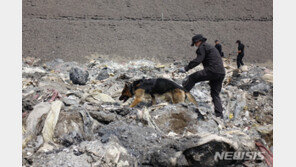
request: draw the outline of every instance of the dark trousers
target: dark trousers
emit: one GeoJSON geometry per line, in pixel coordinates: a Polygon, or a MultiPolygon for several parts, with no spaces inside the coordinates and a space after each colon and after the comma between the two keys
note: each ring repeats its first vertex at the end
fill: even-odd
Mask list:
{"type": "Polygon", "coordinates": [[[237,58],[237,65],[238,69],[241,65],[245,65],[244,64],[242,60],[244,56],[245,55],[238,55],[237,58]]]}
{"type": "Polygon", "coordinates": [[[219,96],[220,91],[221,92],[223,80],[224,80],[225,74],[216,74],[211,72],[207,72],[204,70],[200,71],[198,71],[190,75],[189,76],[187,80],[183,83],[183,86],[186,91],[190,91],[194,86],[197,83],[201,81],[210,81],[209,83],[211,90],[211,94],[213,104],[214,102],[215,113],[218,115],[222,115],[223,108],[222,107],[221,100],[219,96]]]}

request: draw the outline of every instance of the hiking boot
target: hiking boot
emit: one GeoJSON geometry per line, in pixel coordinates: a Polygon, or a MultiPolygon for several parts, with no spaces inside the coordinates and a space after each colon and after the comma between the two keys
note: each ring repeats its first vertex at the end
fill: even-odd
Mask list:
{"type": "Polygon", "coordinates": [[[221,113],[215,112],[215,116],[218,117],[220,117],[223,121],[223,113],[221,113]]]}

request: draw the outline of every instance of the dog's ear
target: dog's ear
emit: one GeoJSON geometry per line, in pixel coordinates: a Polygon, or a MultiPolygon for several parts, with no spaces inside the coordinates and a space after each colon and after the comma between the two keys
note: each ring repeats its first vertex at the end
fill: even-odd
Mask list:
{"type": "Polygon", "coordinates": [[[127,85],[127,87],[131,85],[131,83],[130,82],[126,82],[125,85],[126,87],[127,85]]]}
{"type": "Polygon", "coordinates": [[[129,88],[131,84],[128,82],[126,82],[124,87],[125,89],[129,88]]]}

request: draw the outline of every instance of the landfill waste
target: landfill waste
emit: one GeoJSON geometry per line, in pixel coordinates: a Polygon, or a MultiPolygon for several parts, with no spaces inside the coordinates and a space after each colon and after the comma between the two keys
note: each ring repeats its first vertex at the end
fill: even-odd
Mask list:
{"type": "Polygon", "coordinates": [[[83,98],[85,101],[90,102],[96,103],[97,102],[110,102],[112,103],[116,101],[110,96],[106,94],[102,93],[100,92],[102,91],[96,90],[92,90],[90,91],[86,94],[85,95],[83,98]]]}
{"type": "Polygon", "coordinates": [[[73,84],[85,85],[88,80],[89,75],[88,71],[85,71],[81,69],[76,67],[77,68],[71,68],[70,72],[69,76],[70,74],[70,80],[71,80],[73,84]]]}
{"type": "Polygon", "coordinates": [[[26,125],[26,130],[24,134],[23,135],[23,147],[25,147],[27,143],[28,142],[37,134],[36,129],[37,125],[39,120],[42,116],[50,111],[50,103],[46,102],[41,102],[34,107],[33,111],[31,111],[26,120],[25,127],[26,125]]]}
{"type": "Polygon", "coordinates": [[[106,67],[104,68],[99,72],[97,77],[95,78],[98,80],[104,80],[108,78],[110,77],[108,76],[112,75],[111,70],[106,67]],[[110,71],[110,74],[109,73],[110,71]]]}
{"type": "Polygon", "coordinates": [[[247,72],[248,70],[248,66],[246,65],[242,66],[241,67],[241,71],[243,72],[247,72]]]}
{"type": "Polygon", "coordinates": [[[273,75],[271,74],[267,74],[269,73],[265,74],[262,76],[262,78],[264,81],[273,83],[273,75]]]}
{"type": "Polygon", "coordinates": [[[42,132],[42,134],[44,142],[52,142],[53,140],[53,136],[55,127],[57,123],[59,116],[62,105],[62,102],[60,101],[54,101],[51,105],[51,109],[48,114],[46,118],[42,132]]]}
{"type": "Polygon", "coordinates": [[[118,101],[125,83],[144,78],[154,78],[161,77],[170,79],[181,85],[183,80],[193,71],[203,69],[199,66],[186,73],[177,73],[176,70],[186,65],[187,62],[176,61],[172,63],[162,64],[146,60],[138,60],[127,62],[115,62],[99,58],[91,60],[85,64],[79,64],[75,62],[68,62],[58,59],[42,64],[32,58],[23,59],[22,110],[23,126],[22,130],[23,142],[22,159],[23,166],[36,166],[111,167],[123,167],[174,166],[178,167],[195,166],[260,166],[264,167],[272,166],[273,128],[273,83],[272,70],[254,65],[249,65],[240,70],[235,68],[235,64],[225,61],[226,75],[220,96],[224,110],[224,119],[215,117],[208,81],[197,83],[191,91],[198,103],[198,108],[193,104],[187,101],[177,104],[166,103],[162,96],[156,98],[156,104],[152,105],[149,97],[134,108],[129,108],[132,98],[125,102],[118,101]],[[264,160],[215,160],[215,152],[257,152],[263,152],[264,160]]]}
{"type": "Polygon", "coordinates": [[[23,63],[26,64],[30,65],[31,66],[37,66],[41,61],[41,59],[40,58],[30,57],[26,57],[24,58],[23,59],[23,63]]]}

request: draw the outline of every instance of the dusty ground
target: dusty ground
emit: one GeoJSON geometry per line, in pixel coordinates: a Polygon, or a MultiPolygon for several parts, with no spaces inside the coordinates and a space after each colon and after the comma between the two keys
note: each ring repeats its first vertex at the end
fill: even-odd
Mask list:
{"type": "Polygon", "coordinates": [[[157,0],[150,1],[138,0],[114,0],[110,1],[100,0],[86,0],[82,1],[76,0],[51,1],[37,0],[23,0],[23,57],[31,56],[35,57],[39,57],[44,61],[61,58],[67,61],[75,61],[84,62],[91,56],[107,55],[114,60],[127,60],[143,58],[149,59],[154,61],[171,62],[174,60],[189,60],[195,57],[194,48],[189,47],[191,38],[195,33],[202,33],[207,37],[209,43],[213,43],[215,39],[221,40],[225,55],[233,57],[237,47],[235,41],[239,38],[246,46],[245,60],[254,63],[261,63],[272,62],[272,39],[272,24],[273,20],[272,9],[272,0],[193,0],[182,1],[178,0],[163,1],[157,0]]]}

